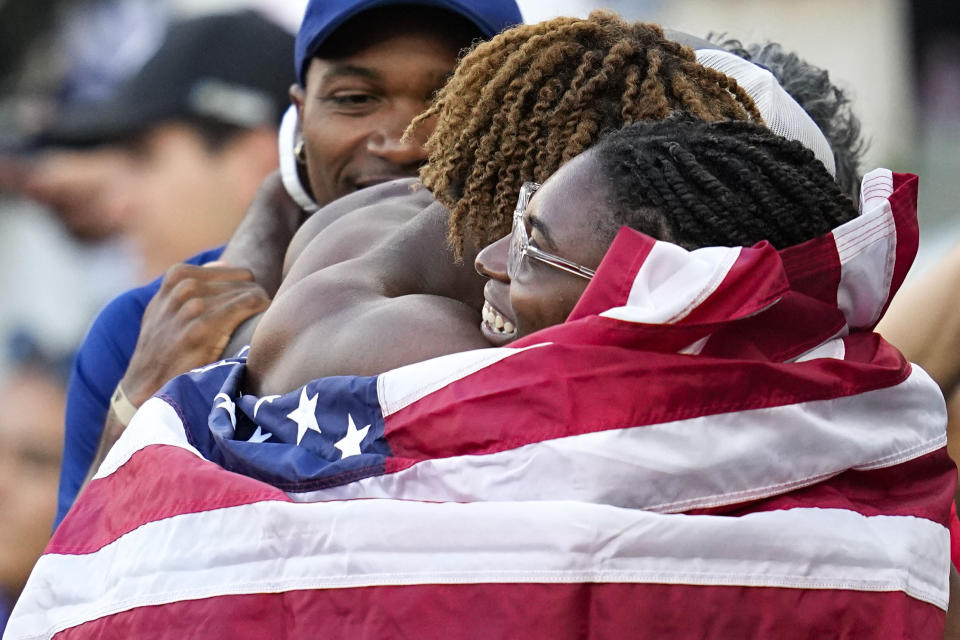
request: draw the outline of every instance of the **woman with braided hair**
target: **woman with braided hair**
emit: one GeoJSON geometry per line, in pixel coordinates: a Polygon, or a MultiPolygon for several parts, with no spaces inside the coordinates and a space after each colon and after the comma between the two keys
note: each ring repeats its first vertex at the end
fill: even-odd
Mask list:
{"type": "Polygon", "coordinates": [[[501,345],[545,327],[563,322],[570,314],[622,225],[690,250],[710,246],[750,246],[765,240],[780,250],[820,236],[858,215],[856,207],[807,148],[750,122],[704,123],[683,116],[660,122],[637,123],[607,136],[596,146],[566,164],[541,187],[532,182],[523,186],[512,233],[481,251],[476,260],[477,270],[491,278],[485,289],[483,333],[492,344],[501,345]]]}
{"type": "Polygon", "coordinates": [[[458,257],[463,252],[466,229],[477,235],[480,247],[507,232],[517,191],[524,181],[543,181],[563,164],[593,144],[600,136],[637,121],[659,121],[678,111],[706,121],[734,119],[764,122],[751,97],[730,77],[697,63],[693,50],[665,38],[662,28],[655,24],[627,22],[610,12],[595,11],[586,19],[562,17],[532,25],[520,25],[477,47],[465,56],[431,108],[412,122],[411,132],[436,121],[436,128],[427,142],[428,163],[421,171],[421,181],[450,212],[450,240],[458,257]]]}

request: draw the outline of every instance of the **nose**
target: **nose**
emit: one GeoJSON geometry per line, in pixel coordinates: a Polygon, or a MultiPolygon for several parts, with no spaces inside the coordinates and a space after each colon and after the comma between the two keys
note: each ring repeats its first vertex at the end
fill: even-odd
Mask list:
{"type": "Polygon", "coordinates": [[[426,161],[427,155],[420,136],[414,136],[404,139],[403,134],[407,127],[415,116],[422,110],[422,103],[419,109],[408,108],[395,110],[370,135],[367,142],[368,151],[372,154],[400,167],[418,167],[426,161]]]}
{"type": "Polygon", "coordinates": [[[479,252],[475,260],[475,268],[479,274],[498,281],[506,283],[510,282],[507,269],[508,253],[510,237],[509,235],[489,245],[479,252]]]}

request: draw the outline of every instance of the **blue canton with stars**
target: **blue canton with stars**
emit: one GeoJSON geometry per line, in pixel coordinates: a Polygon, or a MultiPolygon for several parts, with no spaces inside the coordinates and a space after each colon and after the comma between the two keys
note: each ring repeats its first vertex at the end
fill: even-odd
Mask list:
{"type": "Polygon", "coordinates": [[[385,459],[392,454],[384,436],[384,423],[377,394],[377,377],[343,376],[317,379],[289,393],[260,397],[242,394],[246,365],[245,358],[234,358],[200,368],[171,380],[157,395],[172,405],[182,418],[188,438],[204,457],[228,469],[263,481],[289,492],[314,491],[385,473],[385,459]]]}

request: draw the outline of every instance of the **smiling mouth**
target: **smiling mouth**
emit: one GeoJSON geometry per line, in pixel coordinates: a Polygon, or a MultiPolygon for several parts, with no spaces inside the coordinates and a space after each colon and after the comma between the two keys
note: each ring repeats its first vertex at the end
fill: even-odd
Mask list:
{"type": "Polygon", "coordinates": [[[482,309],[483,327],[496,335],[507,337],[516,333],[516,327],[509,320],[505,320],[500,312],[485,301],[482,309]]]}

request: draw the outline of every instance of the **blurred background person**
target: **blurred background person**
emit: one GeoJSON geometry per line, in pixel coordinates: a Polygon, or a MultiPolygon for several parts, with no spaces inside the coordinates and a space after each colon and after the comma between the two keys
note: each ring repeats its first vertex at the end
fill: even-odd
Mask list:
{"type": "Polygon", "coordinates": [[[55,513],[62,447],[66,373],[69,359],[50,357],[41,353],[25,333],[11,338],[14,366],[0,383],[0,511],[0,634],[3,630],[8,612],[22,589],[33,566],[49,539],[55,513]]]}
{"type": "Polygon", "coordinates": [[[79,105],[62,111],[55,126],[40,136],[41,145],[72,148],[69,152],[56,151],[31,163],[24,186],[26,194],[59,210],[64,221],[79,235],[127,234],[140,261],[139,280],[145,281],[162,273],[168,266],[226,241],[243,215],[262,179],[278,165],[276,129],[289,98],[287,92],[293,77],[289,62],[292,52],[292,37],[287,31],[253,11],[203,16],[174,23],[154,56],[107,101],[79,105]]]}
{"type": "MultiPolygon", "coordinates": [[[[210,15],[219,7],[161,0],[9,0],[0,4],[0,285],[6,296],[0,307],[0,339],[16,326],[29,325],[43,345],[62,350],[75,348],[96,312],[117,293],[160,274],[171,264],[225,242],[263,176],[276,165],[276,126],[289,100],[287,91],[293,80],[291,24],[296,25],[304,3],[294,0],[259,3],[264,12],[236,10],[255,3],[239,2],[218,8],[233,13],[210,15]]],[[[0,353],[0,375],[9,365],[0,353]]]]}
{"type": "MultiPolygon", "coordinates": [[[[73,350],[96,311],[117,292],[161,273],[168,265],[226,241],[264,176],[277,165],[276,131],[293,80],[291,32],[274,22],[284,1],[273,3],[269,18],[251,10],[214,14],[190,11],[180,20],[184,7],[153,0],[81,0],[77,2],[8,0],[0,3],[0,285],[0,345],[19,327],[29,325],[35,352],[73,350]]],[[[48,539],[53,520],[62,449],[66,375],[42,358],[12,357],[0,350],[0,476],[0,621],[48,539]]]]}

